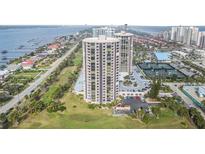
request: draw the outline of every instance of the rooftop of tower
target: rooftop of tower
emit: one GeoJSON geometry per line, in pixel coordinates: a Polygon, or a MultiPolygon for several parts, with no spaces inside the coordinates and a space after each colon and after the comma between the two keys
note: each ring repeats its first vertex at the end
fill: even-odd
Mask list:
{"type": "Polygon", "coordinates": [[[118,42],[119,40],[119,39],[111,37],[107,37],[103,35],[101,35],[98,37],[86,38],[82,41],[85,42],[95,43],[95,42],[99,43],[114,42],[118,42]]]}
{"type": "Polygon", "coordinates": [[[113,35],[118,36],[133,36],[133,34],[125,32],[126,31],[121,31],[120,33],[116,33],[113,35]]]}

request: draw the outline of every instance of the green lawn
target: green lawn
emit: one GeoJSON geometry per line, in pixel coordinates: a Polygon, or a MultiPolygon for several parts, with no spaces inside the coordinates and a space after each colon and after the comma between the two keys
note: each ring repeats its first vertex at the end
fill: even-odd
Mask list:
{"type": "Polygon", "coordinates": [[[68,78],[75,69],[76,67],[74,66],[72,67],[68,67],[62,70],[62,71],[59,77],[57,82],[56,82],[51,86],[50,87],[48,91],[44,94],[42,98],[43,102],[48,102],[52,100],[52,97],[55,93],[59,86],[60,85],[68,84],[67,83],[68,78]]]}
{"type": "Polygon", "coordinates": [[[20,72],[15,74],[14,76],[17,77],[27,77],[31,78],[32,77],[33,78],[37,76],[41,71],[26,71],[24,72],[20,72]]]}
{"type": "Polygon", "coordinates": [[[113,117],[111,110],[89,109],[88,104],[84,102],[82,98],[69,92],[61,99],[65,104],[67,109],[63,112],[52,113],[48,113],[46,110],[36,115],[32,115],[18,126],[18,128],[195,128],[187,120],[178,116],[171,111],[167,109],[163,109],[159,119],[151,119],[149,123],[146,124],[137,119],[133,119],[129,116],[125,117],[113,117]]]}
{"type": "Polygon", "coordinates": [[[74,64],[75,66],[79,65],[82,61],[82,57],[83,57],[82,53],[82,49],[80,49],[81,51],[76,53],[75,59],[74,60],[74,64]]]}

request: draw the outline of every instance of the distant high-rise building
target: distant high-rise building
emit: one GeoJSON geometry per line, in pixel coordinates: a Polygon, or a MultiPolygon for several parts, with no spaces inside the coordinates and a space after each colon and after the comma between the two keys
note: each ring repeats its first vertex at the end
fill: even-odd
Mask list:
{"type": "Polygon", "coordinates": [[[191,44],[192,33],[192,29],[190,28],[188,28],[187,32],[187,36],[185,37],[186,43],[186,45],[190,46],[191,44]]]}
{"type": "Polygon", "coordinates": [[[183,41],[182,42],[183,44],[187,44],[188,31],[188,27],[185,27],[184,30],[183,41]]]}
{"type": "Polygon", "coordinates": [[[195,27],[181,26],[177,26],[179,27],[172,27],[171,32],[171,40],[174,41],[188,45],[188,46],[193,45],[197,45],[197,43],[199,32],[199,28],[195,27]]]}
{"type": "Polygon", "coordinates": [[[107,103],[112,101],[115,100],[118,95],[119,87],[119,71],[120,49],[120,40],[116,38],[112,38],[104,36],[98,36],[100,37],[88,38],[84,39],[83,42],[83,64],[85,81],[84,92],[84,99],[89,102],[98,103],[107,103]]]}
{"type": "Polygon", "coordinates": [[[181,27],[177,27],[176,36],[176,40],[177,42],[181,42],[181,36],[183,29],[183,27],[179,26],[181,27]]]}
{"type": "Polygon", "coordinates": [[[170,34],[170,32],[168,31],[164,31],[162,35],[163,35],[163,39],[166,41],[169,41],[171,37],[170,34]]]}
{"type": "Polygon", "coordinates": [[[123,30],[122,32],[118,33],[115,34],[115,37],[120,39],[121,44],[120,57],[120,72],[123,72],[129,74],[132,72],[132,68],[133,54],[133,34],[124,32],[123,30]]]}
{"type": "Polygon", "coordinates": [[[201,36],[203,35],[203,32],[199,32],[198,35],[197,42],[197,46],[201,46],[200,45],[201,36]]]}
{"type": "Polygon", "coordinates": [[[177,36],[177,27],[172,27],[171,32],[171,39],[172,41],[176,41],[177,39],[176,40],[177,36]]]}
{"type": "Polygon", "coordinates": [[[93,37],[99,37],[101,35],[105,35],[107,37],[113,37],[115,32],[115,29],[111,27],[102,27],[100,28],[93,28],[93,37]]]}
{"type": "Polygon", "coordinates": [[[193,45],[197,45],[197,41],[198,37],[199,29],[198,27],[191,27],[192,31],[191,44],[193,45]]]}
{"type": "Polygon", "coordinates": [[[128,29],[128,24],[125,24],[124,26],[124,30],[127,31],[128,29]]]}
{"type": "Polygon", "coordinates": [[[198,37],[197,46],[202,49],[205,49],[205,32],[200,32],[198,37]]]}

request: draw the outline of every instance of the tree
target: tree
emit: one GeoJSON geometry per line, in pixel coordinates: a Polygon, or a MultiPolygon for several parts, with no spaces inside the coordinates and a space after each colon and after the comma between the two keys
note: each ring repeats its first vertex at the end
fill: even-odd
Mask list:
{"type": "Polygon", "coordinates": [[[67,107],[63,106],[64,105],[60,102],[54,101],[53,100],[49,106],[48,105],[47,111],[51,113],[51,112],[55,112],[59,111],[63,112],[66,108],[67,107]]]}
{"type": "Polygon", "coordinates": [[[178,109],[177,114],[180,116],[189,117],[189,113],[186,107],[182,106],[178,109]]]}
{"type": "Polygon", "coordinates": [[[149,93],[149,97],[151,98],[155,98],[156,99],[159,93],[160,88],[161,84],[161,82],[159,79],[158,81],[154,80],[153,81],[150,92],[149,93]]]}
{"type": "Polygon", "coordinates": [[[149,122],[150,118],[150,117],[149,113],[145,113],[142,119],[143,122],[147,124],[149,122]]]}
{"type": "Polygon", "coordinates": [[[146,113],[145,113],[144,109],[139,109],[136,113],[137,118],[141,120],[142,120],[146,113]]]}
{"type": "Polygon", "coordinates": [[[193,121],[198,128],[205,128],[205,122],[199,111],[196,111],[198,110],[194,108],[190,108],[189,111],[190,116],[193,121]]]}
{"type": "Polygon", "coordinates": [[[153,114],[158,118],[159,118],[160,111],[160,107],[158,106],[153,106],[151,109],[153,114]]]}
{"type": "Polygon", "coordinates": [[[11,112],[8,116],[8,121],[12,124],[19,121],[19,114],[17,110],[18,109],[15,109],[11,111],[11,112]]]}

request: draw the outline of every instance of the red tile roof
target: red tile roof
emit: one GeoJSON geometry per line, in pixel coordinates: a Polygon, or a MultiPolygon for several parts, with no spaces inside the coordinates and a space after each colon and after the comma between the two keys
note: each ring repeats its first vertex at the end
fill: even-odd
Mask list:
{"type": "Polygon", "coordinates": [[[56,43],[48,45],[48,49],[56,49],[60,48],[60,44],[59,43],[56,43]]]}
{"type": "Polygon", "coordinates": [[[35,63],[31,60],[25,60],[27,61],[23,61],[22,64],[23,65],[33,65],[35,63]]]}

